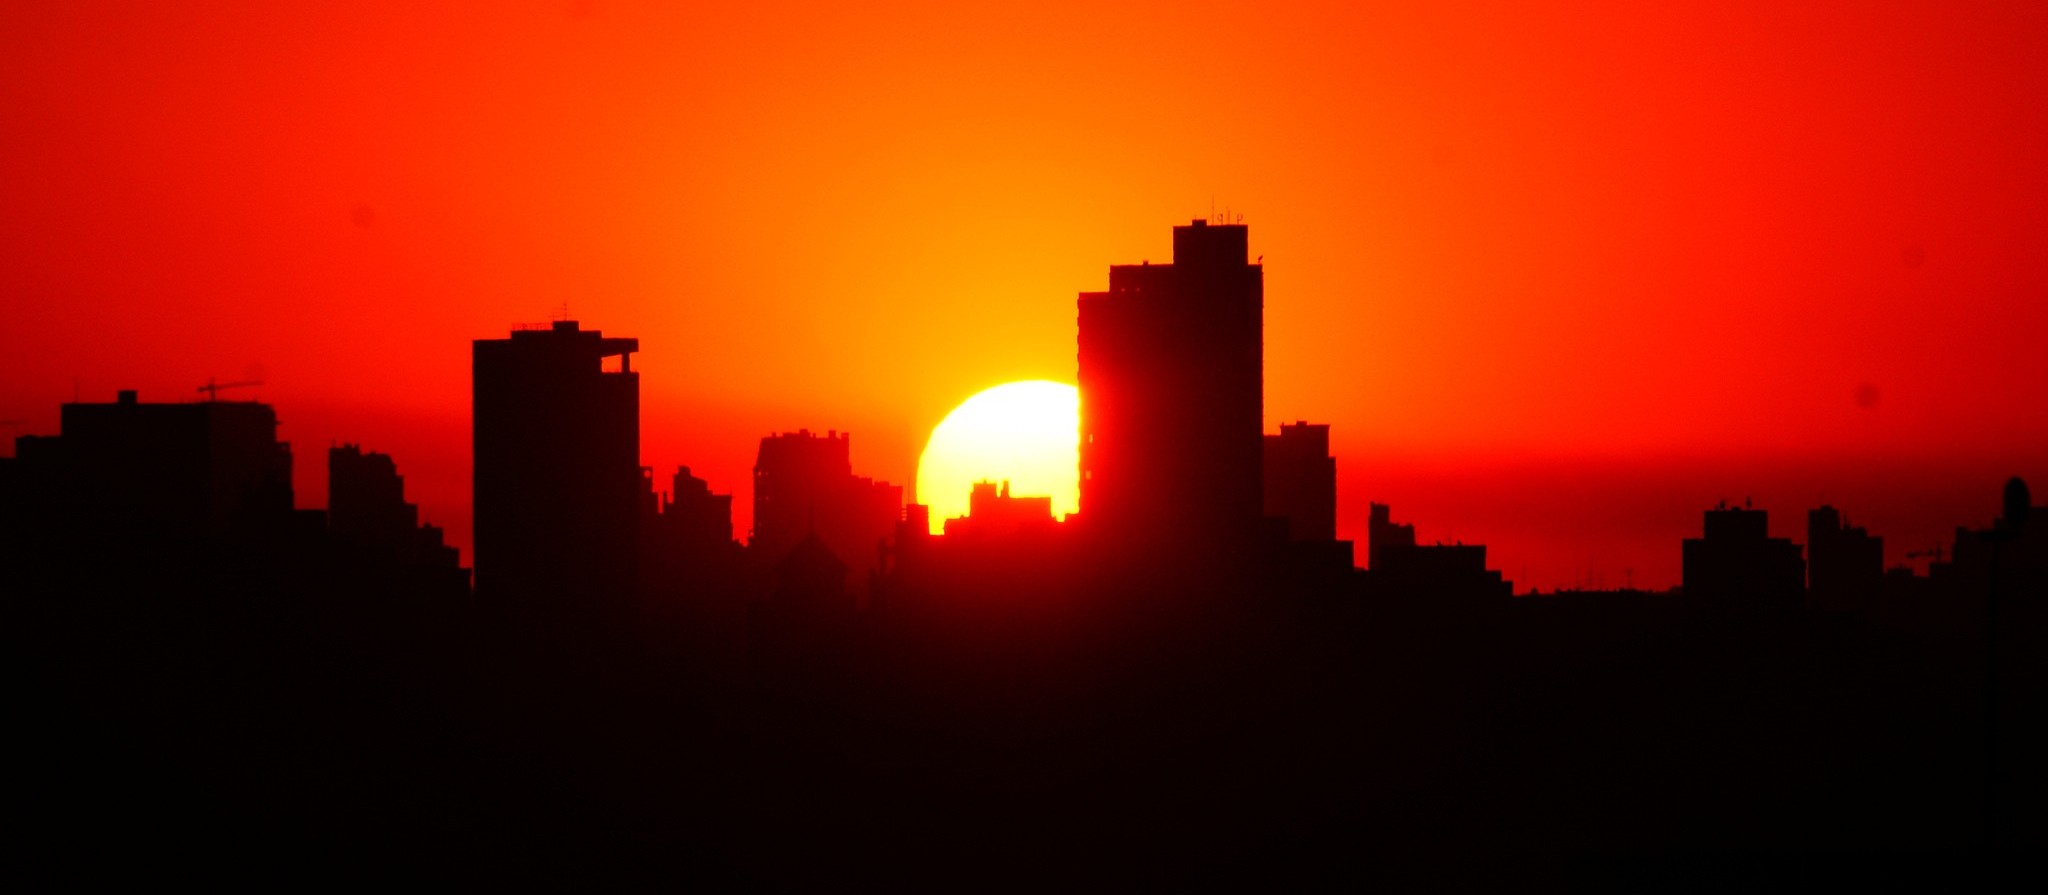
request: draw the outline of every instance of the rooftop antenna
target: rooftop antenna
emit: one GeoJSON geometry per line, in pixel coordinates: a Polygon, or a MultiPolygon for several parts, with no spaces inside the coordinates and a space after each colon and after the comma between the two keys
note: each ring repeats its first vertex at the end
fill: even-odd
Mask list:
{"type": "Polygon", "coordinates": [[[254,380],[223,383],[216,382],[214,378],[210,377],[206,383],[195,390],[207,394],[207,403],[218,402],[218,391],[222,389],[260,386],[263,382],[254,380]]]}
{"type": "Polygon", "coordinates": [[[566,321],[570,319],[569,308],[568,302],[565,300],[560,304],[558,315],[554,319],[558,321],[566,321]]]}

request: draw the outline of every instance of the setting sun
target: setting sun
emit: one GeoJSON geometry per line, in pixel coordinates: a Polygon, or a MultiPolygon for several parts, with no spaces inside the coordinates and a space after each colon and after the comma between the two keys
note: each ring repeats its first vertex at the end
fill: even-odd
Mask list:
{"type": "Polygon", "coordinates": [[[1072,385],[1044,380],[1013,382],[984,390],[957,406],[933,431],[918,462],[915,498],[930,507],[932,533],[941,533],[945,519],[966,515],[971,485],[978,480],[1009,481],[1016,496],[1051,496],[1053,514],[1059,518],[1076,511],[1078,499],[1078,393],[1072,385]]]}

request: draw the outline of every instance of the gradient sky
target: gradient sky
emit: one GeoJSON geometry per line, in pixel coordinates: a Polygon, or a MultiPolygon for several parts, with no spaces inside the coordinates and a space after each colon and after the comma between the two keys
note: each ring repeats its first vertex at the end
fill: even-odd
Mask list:
{"type": "Polygon", "coordinates": [[[2006,475],[2048,485],[2048,5],[2006,2],[1613,4],[688,4],[609,2],[139,4],[30,1],[0,5],[0,414],[14,433],[55,431],[58,403],[138,387],[146,400],[186,400],[207,377],[259,379],[298,454],[300,505],[324,505],[324,447],[341,439],[393,454],[426,515],[468,546],[468,342],[568,310],[587,326],[642,340],[644,460],[663,471],[685,462],[736,501],[742,533],[757,439],[797,427],[851,431],[857,472],[908,485],[926,434],[957,401],[1005,380],[1073,378],[1075,293],[1105,288],[1108,264],[1169,259],[1169,226],[1224,208],[1243,215],[1267,272],[1267,422],[1328,421],[1340,463],[1340,534],[1362,539],[1368,500],[1387,501],[1428,540],[1482,541],[1518,585],[1676,583],[1679,544],[1715,500],[1755,498],[1779,533],[1803,540],[1803,510],[1828,499],[1886,538],[1891,561],[1994,516],[2006,475]]]}

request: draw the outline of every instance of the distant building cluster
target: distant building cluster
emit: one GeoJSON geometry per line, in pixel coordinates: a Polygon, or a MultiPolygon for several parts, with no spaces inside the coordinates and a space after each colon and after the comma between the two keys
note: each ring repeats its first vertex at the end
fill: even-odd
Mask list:
{"type": "Polygon", "coordinates": [[[823,437],[801,430],[768,436],[761,441],[753,474],[754,533],[749,545],[765,557],[780,559],[807,537],[814,535],[850,570],[860,573],[864,590],[865,576],[878,568],[877,552],[902,518],[903,487],[853,474],[850,458],[850,435],[829,430],[823,437]]]}
{"type": "Polygon", "coordinates": [[[0,462],[0,537],[10,549],[9,571],[80,592],[149,592],[228,588],[251,594],[279,591],[368,589],[382,597],[416,599],[442,607],[462,607],[469,600],[470,578],[438,527],[422,523],[391,458],[350,444],[328,451],[329,511],[294,508],[291,448],[276,439],[277,419],[272,407],[256,402],[216,400],[181,403],[142,403],[135,391],[123,390],[112,403],[64,404],[59,435],[18,437],[15,457],[0,462]]]}
{"type": "MultiPolygon", "coordinates": [[[[1109,579],[1131,588],[1290,588],[1369,599],[1430,601],[1459,613],[1509,600],[1513,585],[1488,566],[1484,545],[1424,543],[1383,504],[1370,504],[1364,567],[1337,533],[1339,504],[1330,426],[1299,420],[1263,431],[1263,267],[1249,257],[1246,227],[1200,220],[1173,228],[1172,262],[1111,265],[1107,290],[1077,297],[1077,375],[1080,397],[1079,512],[1054,520],[1049,497],[1011,494],[1008,482],[975,483],[968,513],[927,534],[928,508],[904,504],[902,487],[854,473],[848,433],[800,429],[761,438],[751,480],[753,528],[741,544],[732,527],[732,498],[681,466],[662,484],[640,458],[638,343],[562,320],[473,342],[474,607],[537,620],[618,623],[707,591],[771,600],[808,590],[862,610],[1002,587],[1050,594],[1109,579]]],[[[0,503],[11,537],[53,558],[106,549],[249,557],[280,567],[310,558],[414,576],[404,587],[472,606],[468,577],[437,527],[422,523],[391,457],[346,444],[330,450],[328,510],[294,508],[291,449],[276,440],[276,414],[261,402],[221,400],[210,383],[205,402],[145,403],[126,390],[113,402],[64,404],[60,434],[18,438],[16,457],[0,464],[0,503]]],[[[1958,529],[1953,557],[1925,578],[1883,567],[1883,542],[1828,506],[1809,512],[1805,546],[1769,535],[1765,511],[1724,505],[1705,512],[1703,535],[1683,541],[1683,596],[1702,605],[1847,609],[1910,601],[2040,548],[2025,487],[2016,483],[2002,519],[1989,531],[1958,529]]]]}
{"type": "Polygon", "coordinates": [[[486,863],[552,841],[579,852],[574,878],[632,848],[651,864],[758,868],[806,854],[820,884],[844,886],[845,859],[922,864],[958,850],[962,878],[1150,835],[1132,878],[1151,880],[1162,862],[1221,859],[1268,889],[1275,868],[1358,866],[1361,846],[1400,860],[1434,847],[1419,880],[1461,860],[1509,869],[1568,845],[1602,868],[1633,852],[1873,853],[1902,844],[1947,854],[2047,843],[2048,755],[2048,511],[2014,478],[1989,526],[1962,529],[1925,575],[1884,567],[1884,541],[1829,505],[1807,512],[1805,545],[1772,534],[1764,509],[1720,504],[1681,545],[1683,584],[1669,591],[1566,591],[1518,596],[1480,544],[1437,541],[1369,501],[1364,549],[1337,537],[1340,504],[1330,425],[1299,420],[1263,429],[1263,274],[1243,226],[1198,221],[1174,229],[1171,263],[1111,266],[1107,291],[1078,295],[1079,511],[1066,517],[1002,480],[973,483],[967,512],[932,534],[931,508],[854,469],[849,433],[798,428],[761,437],[752,472],[752,531],[735,531],[732,497],[684,466],[658,472],[640,458],[638,343],[563,320],[472,342],[474,576],[407,495],[398,460],[351,442],[327,450],[328,507],[299,509],[274,408],[202,388],[207,401],[65,403],[58,434],[21,437],[0,470],[0,610],[26,656],[25,813],[100,852],[123,842],[110,814],[155,806],[126,836],[241,861],[299,825],[320,846],[293,873],[381,839],[486,863]]]}

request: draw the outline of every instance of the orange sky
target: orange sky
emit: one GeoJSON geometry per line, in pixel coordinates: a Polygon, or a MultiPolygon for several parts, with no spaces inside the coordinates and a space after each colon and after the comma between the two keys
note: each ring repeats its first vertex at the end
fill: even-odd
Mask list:
{"type": "Polygon", "coordinates": [[[467,545],[468,342],[568,308],[588,326],[640,338],[646,462],[690,464],[743,507],[757,438],[797,427],[850,430],[859,472],[908,484],[925,434],[958,400],[1004,380],[1073,377],[1074,294],[1105,287],[1107,265],[1169,258],[1168,227],[1215,208],[1244,213],[1267,274],[1267,419],[1332,422],[1341,475],[1340,533],[1361,538],[1368,499],[1389,499],[1424,537],[1489,542],[1500,569],[1523,584],[1676,582],[1678,543],[1715,499],[1754,496],[1780,534],[1798,534],[1806,507],[1828,498],[1890,538],[1891,558],[1993,515],[2004,476],[2024,473],[2048,491],[2048,115],[2048,6],[2027,3],[1647,4],[1514,5],[1030,4],[681,5],[619,2],[357,3],[24,3],[0,7],[0,419],[27,419],[14,433],[54,431],[58,402],[136,386],[147,400],[182,399],[209,376],[262,378],[299,456],[302,505],[324,504],[324,446],[338,438],[393,453],[426,513],[467,545]]]}

